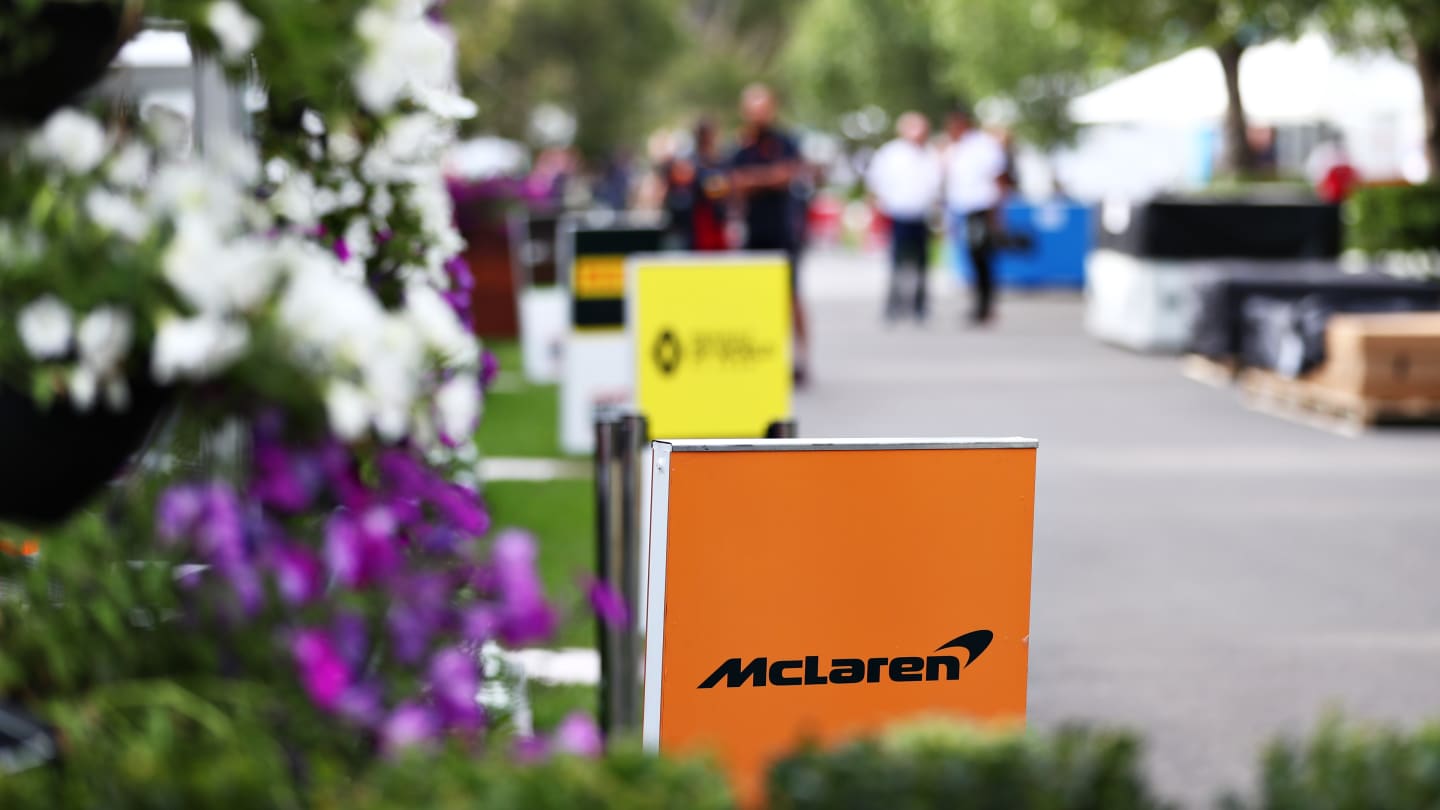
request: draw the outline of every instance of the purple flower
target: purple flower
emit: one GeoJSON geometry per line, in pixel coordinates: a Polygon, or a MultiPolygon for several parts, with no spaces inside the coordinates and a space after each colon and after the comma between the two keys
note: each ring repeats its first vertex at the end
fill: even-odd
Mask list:
{"type": "Polygon", "coordinates": [[[389,754],[397,753],[405,749],[431,742],[439,735],[439,723],[431,710],[418,704],[408,702],[400,705],[385,719],[380,730],[380,743],[383,751],[389,754]]]}
{"type": "Polygon", "coordinates": [[[449,603],[455,589],[445,574],[412,574],[408,579],[394,584],[391,589],[391,602],[387,622],[395,655],[402,661],[411,663],[423,658],[431,639],[450,628],[453,623],[449,603]]]}
{"type": "Polygon", "coordinates": [[[346,242],[343,238],[337,238],[334,243],[333,248],[336,258],[341,262],[348,262],[352,254],[346,242]]]}
{"type": "Polygon", "coordinates": [[[371,495],[360,480],[356,468],[355,460],[348,449],[337,440],[331,440],[322,446],[317,453],[319,466],[329,487],[342,506],[352,510],[359,510],[365,508],[371,500],[371,495]]]}
{"type": "Polygon", "coordinates": [[[305,630],[296,634],[291,643],[291,652],[299,670],[302,685],[312,701],[319,707],[327,711],[335,711],[339,706],[342,697],[350,687],[350,672],[330,639],[319,630],[305,630]]]}
{"type": "Polygon", "coordinates": [[[490,519],[478,495],[463,485],[446,482],[435,487],[431,495],[431,500],[446,518],[459,530],[473,536],[482,536],[490,530],[490,519]]]}
{"type": "Polygon", "coordinates": [[[251,491],[265,506],[281,512],[296,513],[305,510],[312,500],[317,477],[300,454],[291,453],[278,444],[264,442],[254,445],[251,491]]]}
{"type": "Polygon", "coordinates": [[[590,578],[586,590],[588,601],[596,615],[609,628],[621,628],[626,626],[630,619],[629,609],[624,598],[605,582],[597,578],[590,578]]]}
{"type": "Polygon", "coordinates": [[[487,389],[492,385],[500,369],[498,358],[488,349],[483,349],[482,356],[480,377],[482,388],[487,389]]]}
{"type": "Polygon", "coordinates": [[[444,267],[455,288],[467,291],[473,289],[473,274],[469,263],[463,254],[457,254],[446,261],[444,267]]]}
{"type": "Polygon", "coordinates": [[[549,756],[549,744],[544,738],[537,736],[515,738],[513,746],[513,755],[516,761],[522,764],[535,764],[541,762],[549,756]]]}
{"type": "Polygon", "coordinates": [[[556,624],[556,617],[552,608],[546,603],[542,586],[535,568],[536,550],[534,539],[528,534],[513,529],[500,534],[492,549],[490,572],[496,593],[500,600],[500,620],[499,633],[501,640],[510,645],[517,645],[545,640],[553,634],[556,624]]]}
{"type": "Polygon", "coordinates": [[[421,498],[431,487],[432,476],[422,463],[408,452],[400,449],[387,449],[381,453],[377,461],[377,466],[383,486],[390,492],[397,495],[421,498]]]}
{"type": "Polygon", "coordinates": [[[307,549],[288,544],[275,545],[271,552],[271,562],[279,593],[286,602],[293,605],[306,604],[319,596],[324,586],[323,566],[320,560],[307,549]]]}
{"type": "Polygon", "coordinates": [[[200,487],[193,485],[176,485],[166,490],[159,499],[156,510],[157,532],[162,539],[172,543],[190,535],[193,531],[203,512],[205,503],[200,487]]]}
{"type": "Polygon", "coordinates": [[[245,535],[241,504],[233,489],[226,483],[217,481],[206,485],[201,492],[203,507],[198,526],[195,531],[201,552],[218,564],[237,561],[245,557],[245,535]]]}
{"type": "Polygon", "coordinates": [[[258,612],[264,601],[264,589],[259,571],[247,559],[216,566],[236,597],[243,613],[248,616],[253,616],[258,612]]]}
{"type": "Polygon", "coordinates": [[[556,752],[586,757],[595,757],[603,753],[604,742],[597,724],[587,713],[575,712],[567,716],[555,730],[551,743],[556,752]]]}
{"type": "Polygon", "coordinates": [[[467,641],[478,643],[487,641],[494,637],[499,630],[501,621],[497,611],[493,606],[481,604],[470,606],[463,611],[460,621],[460,631],[463,638],[467,641]]]}
{"type": "Polygon", "coordinates": [[[403,560],[395,534],[396,526],[390,513],[382,507],[372,507],[358,517],[348,512],[336,513],[326,524],[324,553],[326,564],[333,576],[348,588],[359,588],[389,578],[401,565],[403,560]]]}
{"type": "Polygon", "coordinates": [[[384,716],[384,707],[380,688],[375,683],[353,685],[345,691],[339,699],[335,710],[337,714],[350,722],[363,727],[372,727],[380,723],[384,716]]]}
{"type": "Polygon", "coordinates": [[[353,669],[360,669],[368,656],[369,646],[366,624],[362,616],[349,612],[342,612],[334,620],[331,631],[331,638],[343,660],[353,669]]]}
{"type": "Polygon", "coordinates": [[[431,695],[437,710],[446,727],[466,731],[473,731],[479,728],[484,717],[477,701],[480,677],[474,656],[452,647],[442,650],[432,658],[428,673],[428,682],[431,695]]]}
{"type": "Polygon", "coordinates": [[[326,522],[324,553],[326,563],[332,575],[345,586],[353,588],[362,585],[364,573],[364,538],[358,522],[348,513],[337,513],[326,522]]]}
{"type": "Polygon", "coordinates": [[[459,548],[464,538],[461,533],[448,526],[440,525],[421,527],[416,533],[420,547],[425,551],[435,554],[450,554],[459,548]]]}

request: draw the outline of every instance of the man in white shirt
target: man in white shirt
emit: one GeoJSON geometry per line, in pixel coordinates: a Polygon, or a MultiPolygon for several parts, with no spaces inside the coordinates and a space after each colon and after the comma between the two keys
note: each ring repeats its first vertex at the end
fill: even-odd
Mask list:
{"type": "Polygon", "coordinates": [[[905,112],[897,121],[897,138],[887,143],[875,154],[866,174],[867,184],[880,212],[890,221],[892,241],[892,271],[885,313],[887,320],[896,320],[901,314],[901,280],[907,266],[915,268],[916,274],[912,313],[919,322],[926,317],[926,284],[930,239],[928,219],[940,196],[942,168],[938,157],[928,145],[929,121],[918,112],[905,112]]]}
{"type": "Polygon", "coordinates": [[[947,131],[951,141],[946,152],[946,199],[950,228],[955,240],[955,249],[968,251],[974,275],[974,294],[971,321],[978,325],[988,323],[992,316],[993,276],[992,264],[999,222],[999,209],[1006,191],[1007,155],[999,140],[973,125],[971,114],[966,109],[958,108],[948,116],[947,131]]]}

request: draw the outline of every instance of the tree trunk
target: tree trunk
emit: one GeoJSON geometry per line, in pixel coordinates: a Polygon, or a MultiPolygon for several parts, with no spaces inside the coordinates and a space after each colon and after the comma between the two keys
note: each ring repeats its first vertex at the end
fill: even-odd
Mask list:
{"type": "Polygon", "coordinates": [[[1440,41],[1416,45],[1416,63],[1422,89],[1426,123],[1425,152],[1429,167],[1429,176],[1432,181],[1440,181],[1440,41]]]}
{"type": "Polygon", "coordinates": [[[1222,161],[1222,169],[1224,173],[1242,177],[1252,174],[1255,166],[1255,156],[1248,137],[1248,124],[1240,89],[1240,63],[1246,47],[1232,37],[1214,48],[1224,72],[1228,100],[1223,131],[1224,146],[1222,161]]]}

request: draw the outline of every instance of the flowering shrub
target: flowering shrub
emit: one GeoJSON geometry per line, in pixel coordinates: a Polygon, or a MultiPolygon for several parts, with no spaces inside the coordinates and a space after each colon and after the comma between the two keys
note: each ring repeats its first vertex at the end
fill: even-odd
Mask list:
{"type": "Polygon", "coordinates": [[[203,153],[190,153],[185,138],[65,107],[0,152],[0,383],[45,407],[100,413],[128,410],[136,386],[162,387],[172,403],[162,441],[108,505],[102,523],[92,514],[47,536],[44,555],[28,576],[23,607],[27,634],[0,654],[0,697],[52,704],[117,678],[237,679],[277,691],[284,710],[331,719],[366,751],[392,752],[451,736],[477,741],[488,722],[477,702],[481,643],[528,644],[547,638],[556,623],[536,576],[534,540],[515,530],[494,536],[471,471],[478,457],[472,438],[493,364],[466,327],[469,283],[440,159],[472,104],[454,93],[454,40],[428,3],[410,0],[154,0],[145,11],[184,22],[196,53],[216,58],[236,79],[261,76],[267,98],[253,142],[208,138],[203,153]],[[53,646],[88,634],[109,637],[100,665],[77,665],[53,646]],[[89,594],[97,577],[118,577],[116,588],[78,606],[47,597],[56,587],[89,594]],[[164,649],[174,633],[211,652],[174,656],[164,649]],[[85,558],[51,550],[68,543],[85,550],[85,558]]]}

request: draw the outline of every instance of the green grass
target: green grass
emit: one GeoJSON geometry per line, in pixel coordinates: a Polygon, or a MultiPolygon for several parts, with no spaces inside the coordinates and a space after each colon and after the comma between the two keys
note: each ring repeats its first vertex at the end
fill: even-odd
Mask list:
{"type": "Polygon", "coordinates": [[[595,646],[595,618],[589,609],[580,585],[581,578],[595,570],[595,524],[593,485],[589,479],[540,482],[491,482],[485,486],[485,495],[496,526],[522,528],[536,535],[539,548],[539,572],[551,601],[561,613],[562,620],[555,639],[546,646],[595,646]]]}
{"type": "Polygon", "coordinates": [[[499,359],[500,376],[495,387],[486,396],[484,417],[477,435],[482,450],[489,457],[559,457],[563,455],[559,445],[558,430],[558,385],[532,385],[524,379],[520,348],[513,341],[489,341],[486,345],[499,359]]]}
{"type": "Polygon", "coordinates": [[[533,715],[533,728],[542,733],[552,731],[568,715],[577,711],[582,711],[594,717],[598,715],[598,686],[554,685],[532,682],[527,686],[533,715]]]}
{"type": "MultiPolygon", "coordinates": [[[[545,647],[595,647],[596,621],[585,600],[581,579],[595,570],[595,522],[593,482],[588,478],[539,482],[494,481],[485,485],[485,497],[497,528],[522,528],[536,535],[539,551],[538,569],[549,598],[562,616],[556,635],[545,647]]],[[[558,438],[558,386],[531,384],[524,380],[519,346],[513,342],[491,341],[486,344],[499,360],[502,377],[487,396],[485,417],[477,437],[487,457],[563,457],[558,438]]],[[[598,708],[598,687],[530,683],[529,692],[537,731],[550,732],[568,715],[579,710],[594,716],[598,708]]]]}

